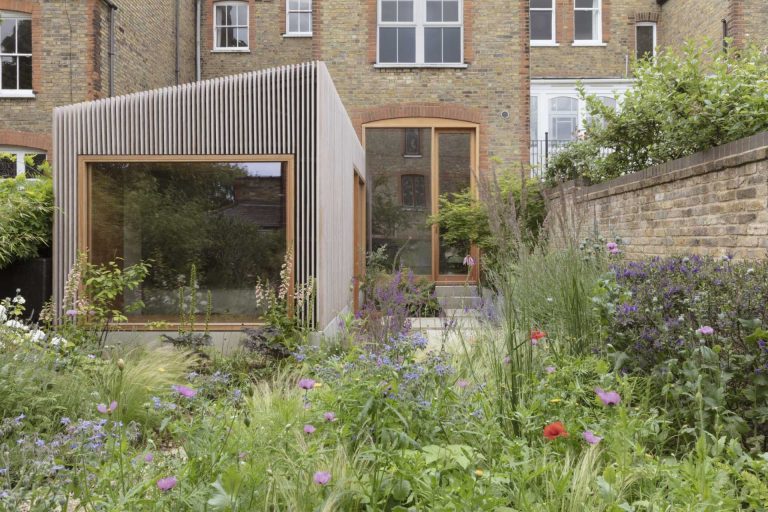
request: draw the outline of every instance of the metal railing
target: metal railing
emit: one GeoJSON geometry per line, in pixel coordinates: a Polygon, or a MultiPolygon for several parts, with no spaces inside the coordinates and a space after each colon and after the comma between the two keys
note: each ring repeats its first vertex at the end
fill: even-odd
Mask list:
{"type": "Polygon", "coordinates": [[[547,132],[544,139],[532,139],[530,142],[530,156],[531,174],[535,177],[543,177],[545,172],[550,158],[573,141],[571,140],[550,140],[547,132]]]}

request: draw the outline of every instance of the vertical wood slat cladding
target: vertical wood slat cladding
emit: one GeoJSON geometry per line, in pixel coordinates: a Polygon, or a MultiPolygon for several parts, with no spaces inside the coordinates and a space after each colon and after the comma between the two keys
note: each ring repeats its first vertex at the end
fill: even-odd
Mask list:
{"type": "MultiPolygon", "coordinates": [[[[182,161],[185,155],[251,155],[292,154],[296,157],[295,245],[294,249],[295,281],[300,284],[317,275],[316,215],[316,99],[318,80],[327,81],[326,87],[334,88],[323,63],[313,63],[283,67],[57,108],[53,120],[53,153],[56,169],[54,176],[57,212],[54,223],[54,300],[61,313],[65,280],[77,257],[78,234],[78,157],[82,155],[178,155],[182,161]]],[[[342,143],[360,146],[355,137],[342,143]]],[[[331,174],[345,169],[327,169],[331,174]]],[[[340,102],[336,107],[344,112],[340,102]]]]}

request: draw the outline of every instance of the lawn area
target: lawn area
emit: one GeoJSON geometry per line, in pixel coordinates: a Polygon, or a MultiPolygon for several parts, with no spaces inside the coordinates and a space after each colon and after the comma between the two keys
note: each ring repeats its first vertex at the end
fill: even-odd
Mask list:
{"type": "Polygon", "coordinates": [[[766,510],[768,506],[768,422],[768,331],[768,264],[693,257],[624,262],[618,245],[600,241],[569,250],[543,251],[501,267],[487,279],[497,296],[479,307],[477,325],[452,335],[452,343],[434,344],[408,327],[409,294],[386,294],[392,302],[378,307],[391,314],[348,317],[336,339],[289,345],[290,356],[253,343],[225,356],[210,347],[159,343],[132,349],[101,346],[93,326],[76,315],[61,326],[25,324],[22,298],[8,299],[0,311],[0,509],[9,510],[408,511],[567,511],[766,510]]]}

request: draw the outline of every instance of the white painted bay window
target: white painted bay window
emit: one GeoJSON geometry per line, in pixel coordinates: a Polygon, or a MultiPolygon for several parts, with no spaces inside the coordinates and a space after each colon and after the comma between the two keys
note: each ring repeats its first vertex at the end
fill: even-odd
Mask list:
{"type": "Polygon", "coordinates": [[[574,9],[574,44],[579,45],[591,45],[602,44],[602,23],[601,0],[575,0],[574,9]]]}
{"type": "Polygon", "coordinates": [[[377,65],[381,67],[400,66],[439,66],[454,67],[463,65],[463,9],[462,0],[378,0],[378,52],[377,65]]]}

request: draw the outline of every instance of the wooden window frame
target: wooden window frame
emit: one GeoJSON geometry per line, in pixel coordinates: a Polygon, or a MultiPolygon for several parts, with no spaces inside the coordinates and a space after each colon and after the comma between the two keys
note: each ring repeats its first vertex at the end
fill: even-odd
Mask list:
{"type": "MultiPolygon", "coordinates": [[[[91,244],[91,174],[89,170],[90,165],[96,163],[174,163],[207,162],[216,163],[239,162],[249,163],[266,162],[281,162],[284,166],[286,185],[285,209],[286,213],[286,251],[293,251],[295,230],[295,159],[293,155],[78,155],[78,165],[77,198],[78,203],[77,216],[77,246],[79,253],[88,255],[91,244]]],[[[152,328],[148,322],[126,322],[113,325],[112,328],[119,331],[177,331],[180,326],[179,322],[165,322],[162,329],[152,328]]],[[[208,331],[240,331],[246,327],[264,326],[265,322],[245,322],[241,323],[208,323],[208,331]]],[[[292,297],[294,293],[295,271],[295,257],[291,269],[288,296],[292,297]]],[[[292,305],[289,301],[289,314],[292,314],[292,305]]]]}
{"type": "MultiPolygon", "coordinates": [[[[381,120],[363,124],[362,129],[362,141],[364,149],[366,145],[366,129],[393,128],[397,129],[416,128],[425,128],[430,129],[431,144],[431,175],[429,185],[430,195],[428,199],[431,203],[427,205],[433,214],[437,213],[439,208],[439,133],[450,132],[469,132],[473,133],[471,153],[470,185],[475,197],[479,198],[480,141],[481,133],[479,124],[463,121],[440,118],[398,118],[381,120]]],[[[432,276],[421,276],[433,280],[438,284],[477,283],[479,279],[480,249],[476,246],[471,247],[470,254],[478,264],[473,267],[470,273],[468,282],[466,275],[439,275],[439,229],[438,225],[432,225],[432,276]]]]}

